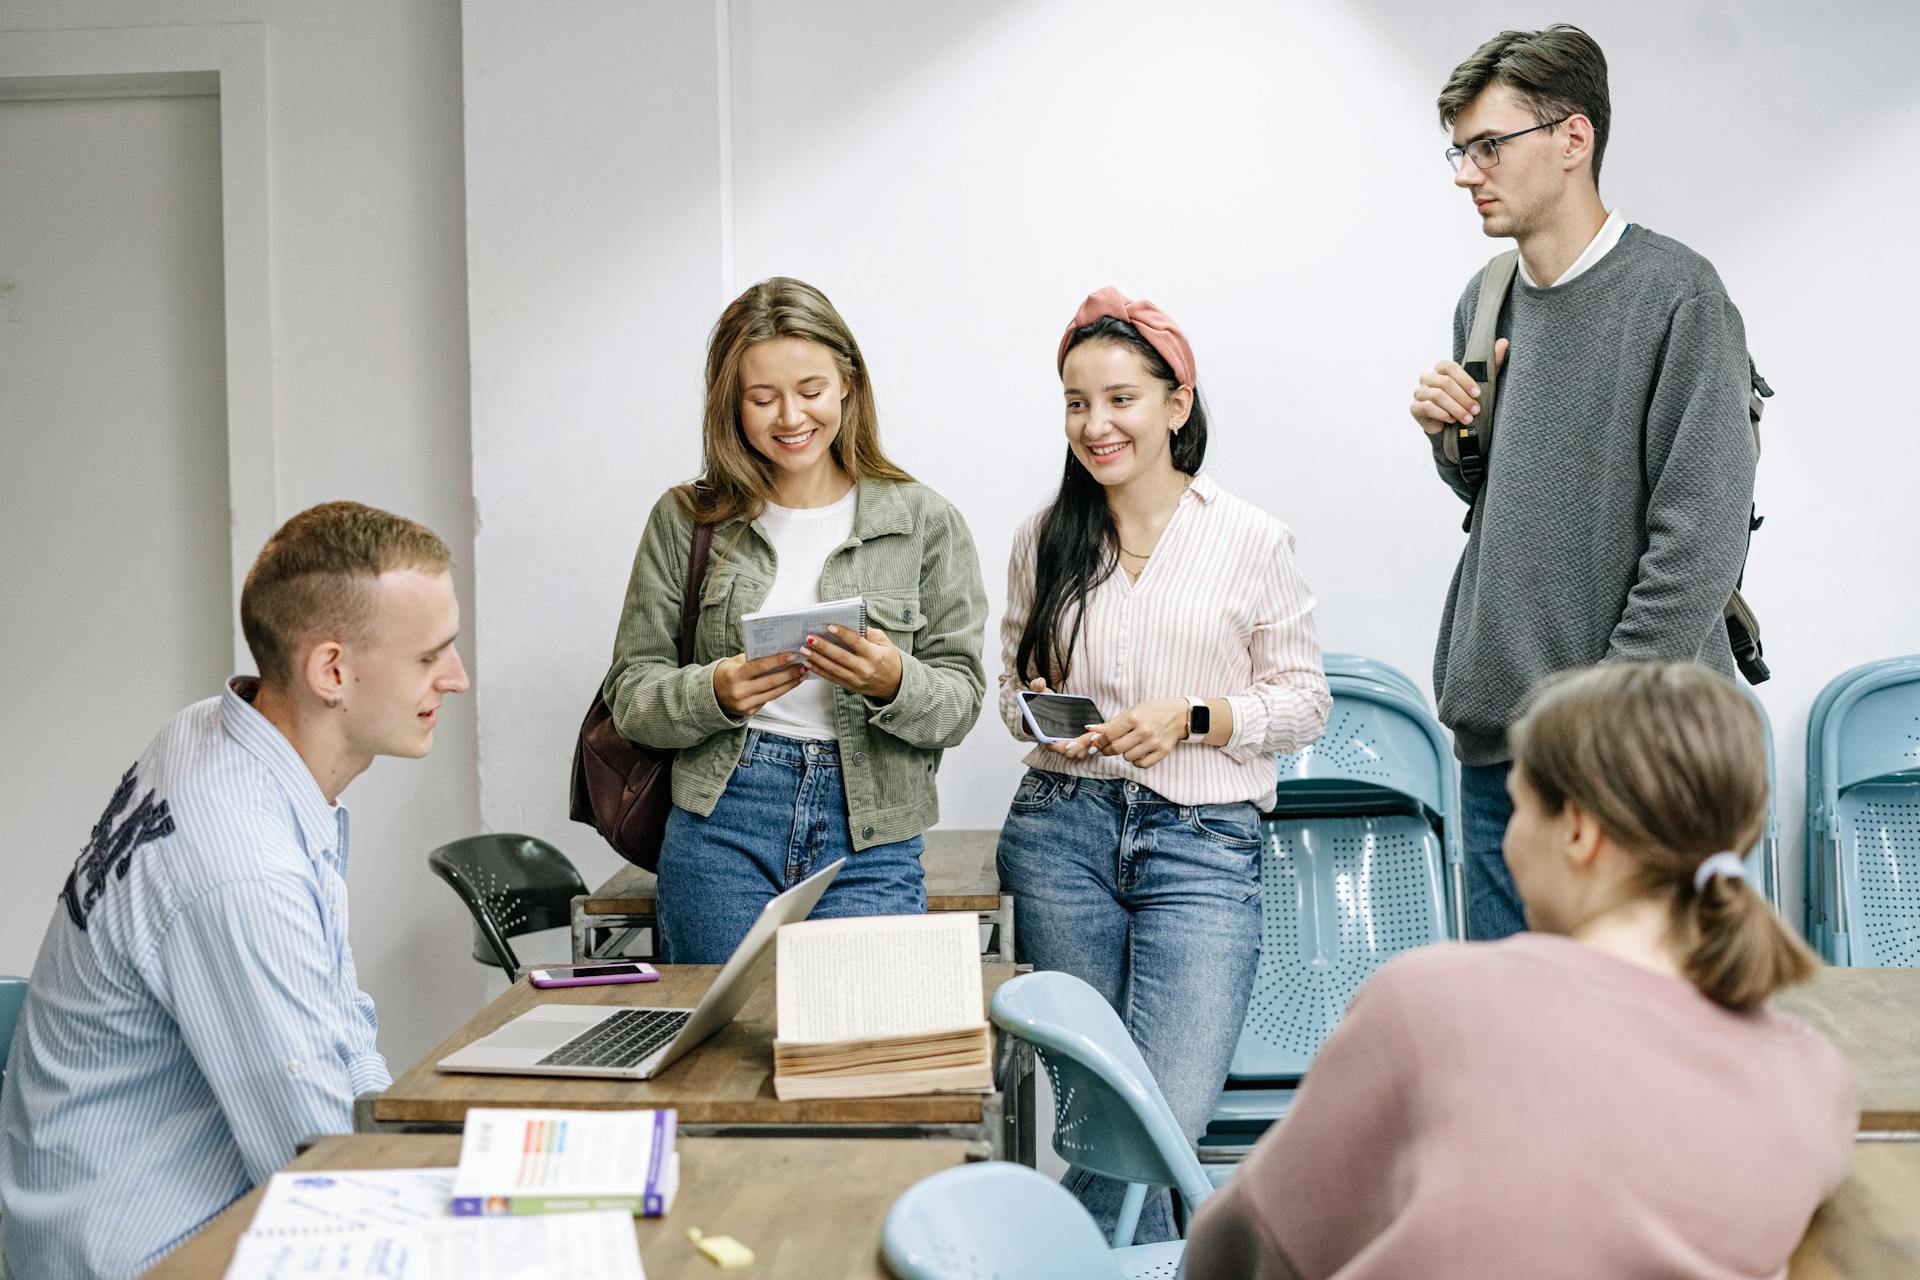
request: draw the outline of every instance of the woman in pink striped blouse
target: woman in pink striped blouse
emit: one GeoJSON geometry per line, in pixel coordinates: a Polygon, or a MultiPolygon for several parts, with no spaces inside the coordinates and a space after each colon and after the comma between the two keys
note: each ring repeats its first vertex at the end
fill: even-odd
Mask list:
{"type": "MultiPolygon", "coordinates": [[[[1294,563],[1291,533],[1283,523],[1200,475],[1208,428],[1187,339],[1163,311],[1107,288],[1088,296],[1059,345],[1068,453],[1060,493],[1015,536],[1002,638],[1001,714],[1015,737],[1030,738],[1015,695],[1024,688],[1086,695],[1107,719],[1076,739],[1036,746],[1004,824],[998,852],[1000,875],[1020,903],[1019,957],[1039,968],[1071,972],[1100,990],[1120,1013],[1184,1130],[1197,1138],[1217,1102],[1249,999],[1259,946],[1258,812],[1274,796],[1277,752],[1295,750],[1321,736],[1330,704],[1308,590],[1294,563]]],[[[1076,1168],[1066,1181],[1107,1231],[1118,1217],[1124,1186],[1076,1168]]],[[[1169,1196],[1150,1196],[1134,1238],[1142,1243],[1175,1238],[1169,1196]]]]}

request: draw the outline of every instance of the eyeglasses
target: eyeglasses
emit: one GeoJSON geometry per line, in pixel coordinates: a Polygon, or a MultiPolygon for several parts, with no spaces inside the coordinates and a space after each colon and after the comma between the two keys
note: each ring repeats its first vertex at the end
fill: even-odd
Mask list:
{"type": "Polygon", "coordinates": [[[1500,144],[1536,131],[1553,128],[1571,118],[1566,116],[1554,121],[1499,136],[1477,139],[1463,146],[1450,146],[1446,151],[1446,156],[1452,168],[1457,172],[1461,169],[1463,159],[1470,157],[1479,169],[1488,170],[1498,165],[1500,144]]]}

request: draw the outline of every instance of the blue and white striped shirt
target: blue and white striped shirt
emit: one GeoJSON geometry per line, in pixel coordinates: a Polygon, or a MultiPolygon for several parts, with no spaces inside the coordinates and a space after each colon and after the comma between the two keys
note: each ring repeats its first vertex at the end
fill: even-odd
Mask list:
{"type": "Polygon", "coordinates": [[[191,706],[173,718],[122,780],[62,891],[32,975],[0,1099],[0,1193],[8,1274],[35,1280],[136,1275],[288,1160],[305,1136],[351,1131],[353,1097],[389,1085],[371,999],[360,990],[347,938],[347,812],[328,803],[293,745],[250,704],[253,682],[236,678],[223,694],[191,706]]]}

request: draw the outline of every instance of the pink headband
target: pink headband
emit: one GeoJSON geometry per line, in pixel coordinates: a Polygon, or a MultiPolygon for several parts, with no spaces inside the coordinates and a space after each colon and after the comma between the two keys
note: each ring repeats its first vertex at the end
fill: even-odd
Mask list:
{"type": "Polygon", "coordinates": [[[1076,313],[1062,337],[1057,357],[1057,371],[1063,370],[1069,344],[1075,331],[1104,317],[1111,317],[1130,323],[1167,362],[1181,385],[1196,386],[1196,372],[1193,352],[1183,333],[1173,320],[1148,300],[1132,301],[1110,285],[1089,294],[1076,313]]]}

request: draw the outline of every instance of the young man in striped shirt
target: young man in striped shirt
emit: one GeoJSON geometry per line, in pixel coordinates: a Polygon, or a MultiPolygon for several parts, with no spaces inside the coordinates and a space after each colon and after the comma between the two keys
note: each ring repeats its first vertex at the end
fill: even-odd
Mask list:
{"type": "Polygon", "coordinates": [[[359,989],[347,931],[348,819],[337,797],[379,755],[426,757],[442,699],[469,687],[454,641],[460,621],[445,543],[419,524],[356,503],[333,502],[296,515],[269,541],[250,571],[241,596],[241,625],[260,670],[175,716],[121,779],[61,891],[33,974],[0,1099],[0,1188],[8,1274],[40,1280],[137,1275],[293,1156],[297,1140],[351,1129],[354,1097],[390,1084],[371,999],[359,989]]]}
{"type": "Polygon", "coordinates": [[[1524,930],[1523,908],[1501,853],[1509,816],[1507,730],[1540,680],[1557,672],[1604,661],[1696,660],[1731,678],[1736,669],[1722,613],[1745,561],[1755,459],[1748,415],[1750,373],[1742,321],[1711,264],[1685,246],[1605,209],[1596,186],[1611,123],[1606,61],[1595,41],[1575,27],[1559,25],[1535,32],[1503,31],[1456,68],[1437,101],[1443,126],[1452,129],[1455,183],[1472,199],[1486,236],[1515,240],[1519,264],[1496,329],[1497,429],[1483,484],[1471,485],[1443,453],[1443,430],[1479,415],[1478,385],[1461,366],[1483,275],[1470,281],[1454,312],[1452,357],[1420,377],[1410,412],[1428,436],[1440,477],[1471,506],[1470,532],[1445,605],[1433,668],[1439,716],[1454,733],[1461,770],[1468,932],[1480,940],[1524,930]]]}

